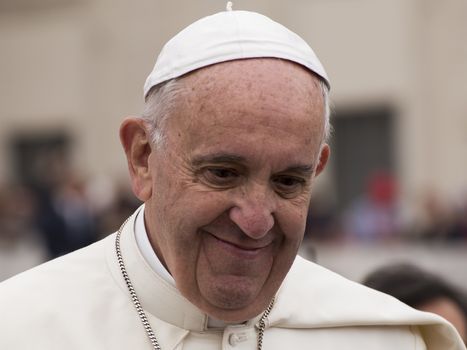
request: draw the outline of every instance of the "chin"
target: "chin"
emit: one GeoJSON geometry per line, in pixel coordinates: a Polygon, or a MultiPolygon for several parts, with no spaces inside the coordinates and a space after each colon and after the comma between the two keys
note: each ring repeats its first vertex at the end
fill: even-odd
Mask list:
{"type": "Polygon", "coordinates": [[[248,307],[243,309],[234,309],[230,310],[226,309],[220,309],[215,307],[210,310],[207,313],[209,316],[221,321],[232,324],[236,324],[245,322],[261,314],[267,307],[267,305],[263,308],[257,307],[253,307],[253,304],[248,307]]]}
{"type": "Polygon", "coordinates": [[[261,288],[250,285],[241,281],[237,281],[240,283],[233,283],[230,280],[229,283],[221,283],[215,288],[211,288],[207,293],[203,293],[203,298],[207,303],[206,312],[215,318],[227,322],[235,323],[242,322],[255,317],[263,311],[269,304],[270,300],[259,300],[259,296],[261,288]]]}

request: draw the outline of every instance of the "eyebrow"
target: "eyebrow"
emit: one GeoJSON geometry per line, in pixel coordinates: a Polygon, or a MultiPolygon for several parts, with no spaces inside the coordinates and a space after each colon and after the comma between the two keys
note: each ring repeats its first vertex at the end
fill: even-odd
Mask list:
{"type": "MultiPolygon", "coordinates": [[[[236,163],[243,164],[247,163],[246,158],[236,155],[225,153],[215,153],[211,154],[195,156],[192,160],[192,165],[197,166],[207,163],[216,163],[220,164],[225,163],[236,163]]],[[[311,176],[314,171],[314,164],[304,165],[298,164],[287,167],[287,168],[279,172],[281,173],[292,173],[301,174],[307,176],[311,176]]]]}
{"type": "Polygon", "coordinates": [[[212,154],[196,156],[192,159],[192,164],[196,166],[206,163],[246,163],[246,159],[243,157],[235,155],[229,154],[222,153],[218,154],[212,154]]]}
{"type": "Polygon", "coordinates": [[[289,172],[298,174],[302,174],[307,176],[311,176],[313,173],[315,169],[313,164],[309,164],[311,165],[295,165],[290,167],[280,172],[283,173],[289,173],[289,172]]]}

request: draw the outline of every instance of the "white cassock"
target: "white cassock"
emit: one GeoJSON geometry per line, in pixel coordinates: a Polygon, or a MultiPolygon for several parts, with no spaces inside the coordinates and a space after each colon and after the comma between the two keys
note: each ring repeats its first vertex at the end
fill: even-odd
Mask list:
{"type": "MultiPolygon", "coordinates": [[[[148,350],[152,348],[131,300],[117,261],[115,249],[115,233],[88,247],[49,262],[14,277],[0,284],[0,350],[70,350],[77,349],[148,350]]],[[[466,349],[459,336],[451,325],[436,315],[417,311],[384,294],[371,290],[301,258],[297,257],[290,271],[277,294],[275,304],[267,320],[263,343],[263,350],[287,350],[302,349],[325,350],[349,349],[364,350],[455,350],[466,349]]],[[[133,215],[123,229],[121,240],[122,253],[129,276],[163,350],[212,350],[216,349],[257,350],[257,324],[261,315],[243,324],[218,327],[216,323],[181,295],[168,277],[162,273],[148,260],[147,252],[143,255],[135,237],[135,215],[133,215]]]]}

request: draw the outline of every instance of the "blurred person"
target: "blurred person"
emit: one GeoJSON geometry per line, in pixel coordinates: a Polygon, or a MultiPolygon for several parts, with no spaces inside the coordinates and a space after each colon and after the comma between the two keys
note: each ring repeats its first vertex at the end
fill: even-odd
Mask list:
{"type": "Polygon", "coordinates": [[[19,240],[23,239],[27,236],[35,233],[33,222],[34,215],[36,209],[36,205],[33,193],[25,186],[18,184],[10,184],[7,186],[0,187],[0,243],[4,243],[6,245],[14,244],[19,240]]]}
{"type": "Polygon", "coordinates": [[[339,227],[336,213],[337,211],[335,204],[336,200],[330,193],[329,186],[324,186],[320,187],[317,187],[311,198],[306,222],[304,240],[313,241],[335,242],[342,239],[341,229],[339,227]]]}
{"type": "Polygon", "coordinates": [[[61,185],[57,190],[54,197],[54,206],[56,211],[63,221],[64,227],[64,232],[67,242],[67,253],[88,245],[96,241],[96,233],[95,229],[96,224],[91,205],[86,194],[86,180],[72,174],[69,174],[61,185]]]}
{"type": "Polygon", "coordinates": [[[97,218],[97,223],[98,223],[100,232],[111,232],[118,229],[123,221],[135,211],[141,204],[141,203],[134,195],[131,188],[126,184],[120,184],[116,186],[113,201],[108,207],[98,213],[97,218]]]}
{"type": "Polygon", "coordinates": [[[393,299],[345,279],[296,255],[304,233],[312,185],[327,163],[330,149],[326,141],[329,131],[328,78],[321,64],[309,46],[293,32],[259,13],[228,10],[202,19],[185,28],[164,46],[145,85],[146,107],[142,117],[128,117],[121,125],[120,136],[127,158],[133,191],[144,204],[113,234],[94,245],[40,266],[3,283],[0,288],[0,348],[11,349],[207,349],[249,349],[316,348],[460,350],[465,348],[454,328],[441,318],[416,311],[393,299]]]}
{"type": "Polygon", "coordinates": [[[373,241],[393,239],[401,231],[401,222],[397,200],[397,186],[396,181],[392,175],[383,171],[378,171],[371,175],[367,182],[366,192],[360,197],[353,201],[344,214],[344,230],[346,235],[352,239],[363,241],[373,241]]]}
{"type": "Polygon", "coordinates": [[[462,241],[467,242],[467,191],[461,191],[459,200],[455,203],[453,211],[453,221],[448,233],[448,239],[455,241],[462,241]]]}
{"type": "Polygon", "coordinates": [[[444,281],[441,277],[410,264],[395,264],[380,268],[371,273],[363,280],[363,284],[369,287],[390,295],[405,303],[410,306],[420,310],[434,313],[441,316],[453,324],[456,328],[464,341],[467,342],[467,294],[444,281]]]}
{"type": "Polygon", "coordinates": [[[86,184],[85,195],[88,201],[95,223],[97,235],[100,239],[106,236],[105,232],[111,232],[117,230],[123,221],[135,211],[142,203],[135,197],[127,180],[124,181],[112,178],[111,176],[101,176],[90,179],[86,184]]]}
{"type": "Polygon", "coordinates": [[[415,238],[426,241],[432,241],[436,242],[445,241],[449,238],[449,233],[453,225],[454,219],[454,213],[448,201],[433,189],[428,189],[422,194],[419,211],[414,218],[413,230],[415,238]]]}
{"type": "Polygon", "coordinates": [[[49,259],[55,258],[81,248],[95,242],[97,237],[95,220],[90,203],[86,195],[85,188],[85,180],[78,177],[71,171],[64,171],[60,179],[51,185],[43,188],[36,192],[39,204],[36,215],[35,223],[38,230],[44,241],[49,259]]]}

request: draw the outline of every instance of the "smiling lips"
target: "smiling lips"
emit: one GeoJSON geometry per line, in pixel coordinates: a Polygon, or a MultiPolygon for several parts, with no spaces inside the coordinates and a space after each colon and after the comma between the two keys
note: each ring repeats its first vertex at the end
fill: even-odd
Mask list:
{"type": "Polygon", "coordinates": [[[272,243],[268,243],[264,245],[256,247],[254,246],[245,246],[235,243],[224,240],[216,236],[211,233],[207,232],[215,241],[219,244],[220,248],[224,249],[236,255],[240,255],[244,258],[253,258],[259,255],[265,249],[272,243]]]}

